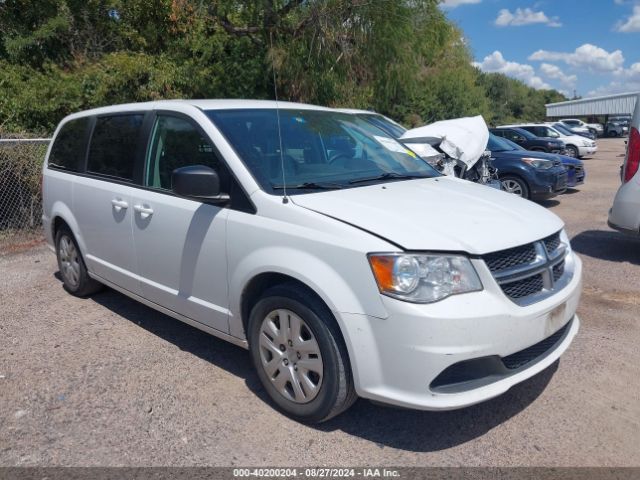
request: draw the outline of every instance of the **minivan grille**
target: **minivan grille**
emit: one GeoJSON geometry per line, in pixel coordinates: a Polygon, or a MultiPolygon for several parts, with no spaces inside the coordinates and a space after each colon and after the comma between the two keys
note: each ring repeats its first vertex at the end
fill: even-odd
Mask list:
{"type": "Polygon", "coordinates": [[[497,271],[516,266],[533,262],[536,257],[536,252],[532,244],[493,253],[485,256],[484,259],[491,271],[497,271]]]}
{"type": "Polygon", "coordinates": [[[549,296],[565,286],[568,282],[569,273],[565,268],[565,258],[568,247],[561,241],[560,231],[537,242],[487,254],[482,257],[494,277],[504,293],[513,301],[522,306],[528,305],[549,296]]]}
{"type": "Polygon", "coordinates": [[[563,261],[553,267],[553,275],[554,281],[558,281],[562,276],[564,273],[565,262],[563,261]]]}
{"type": "Polygon", "coordinates": [[[542,275],[538,274],[524,279],[508,283],[502,286],[503,291],[511,298],[518,299],[540,292],[544,286],[542,275]]]}
{"type": "Polygon", "coordinates": [[[557,249],[560,245],[561,241],[559,232],[543,240],[548,254],[553,254],[557,249]]]}

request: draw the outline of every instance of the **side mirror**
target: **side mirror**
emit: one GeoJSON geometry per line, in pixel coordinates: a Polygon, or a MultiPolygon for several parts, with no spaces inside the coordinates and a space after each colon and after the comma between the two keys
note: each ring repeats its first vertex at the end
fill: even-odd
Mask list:
{"type": "Polygon", "coordinates": [[[514,141],[517,142],[524,142],[525,140],[525,138],[521,136],[516,136],[514,141]]]}
{"type": "Polygon", "coordinates": [[[217,172],[213,169],[209,167],[201,165],[194,165],[175,169],[172,173],[172,191],[176,194],[183,197],[190,198],[212,203],[226,203],[230,198],[228,194],[220,193],[220,180],[217,172]]]}

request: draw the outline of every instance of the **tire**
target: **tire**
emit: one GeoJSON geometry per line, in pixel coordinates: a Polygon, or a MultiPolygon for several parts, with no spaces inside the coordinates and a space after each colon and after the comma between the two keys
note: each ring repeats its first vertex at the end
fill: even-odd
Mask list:
{"type": "Polygon", "coordinates": [[[75,296],[82,297],[88,296],[102,289],[103,285],[90,277],[78,245],[73,234],[67,226],[63,224],[56,233],[55,244],[58,266],[65,290],[75,296]]]}
{"type": "Polygon", "coordinates": [[[572,145],[567,145],[566,148],[566,155],[570,157],[577,158],[579,157],[579,152],[578,148],[572,145]]]}
{"type": "Polygon", "coordinates": [[[618,136],[618,132],[614,130],[610,130],[609,132],[608,130],[608,135],[610,138],[614,138],[618,136]]]}
{"type": "Polygon", "coordinates": [[[288,283],[268,289],[251,309],[248,327],[249,351],[259,378],[267,393],[278,409],[291,418],[304,423],[317,423],[325,421],[347,410],[357,400],[347,351],[335,318],[325,304],[314,295],[295,283],[288,283]],[[283,321],[290,325],[300,324],[296,334],[288,328],[283,329],[283,321]],[[307,369],[297,367],[298,362],[312,366],[307,369]],[[303,342],[312,342],[305,346],[303,342]]]}
{"type": "Polygon", "coordinates": [[[501,186],[503,191],[514,194],[522,198],[529,199],[529,189],[527,183],[519,177],[512,175],[505,175],[500,177],[501,186]]]}

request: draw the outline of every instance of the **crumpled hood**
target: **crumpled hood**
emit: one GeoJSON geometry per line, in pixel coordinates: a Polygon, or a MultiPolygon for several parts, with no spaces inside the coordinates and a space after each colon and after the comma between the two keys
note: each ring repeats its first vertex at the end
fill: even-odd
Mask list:
{"type": "Polygon", "coordinates": [[[376,185],[293,196],[291,200],[298,205],[345,222],[368,231],[408,250],[458,251],[473,254],[483,254],[532,242],[552,234],[563,228],[563,222],[554,214],[534,203],[496,189],[449,177],[390,182],[376,185]]]}

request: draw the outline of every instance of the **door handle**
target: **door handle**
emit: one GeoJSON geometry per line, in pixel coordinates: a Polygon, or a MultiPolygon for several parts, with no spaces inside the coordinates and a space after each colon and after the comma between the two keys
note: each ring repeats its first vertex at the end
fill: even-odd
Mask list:
{"type": "Polygon", "coordinates": [[[145,219],[152,215],[154,213],[153,209],[149,207],[145,207],[144,205],[138,204],[139,205],[134,205],[134,210],[140,214],[141,218],[145,219]]]}
{"type": "Polygon", "coordinates": [[[125,201],[121,199],[112,199],[111,203],[113,207],[116,212],[120,212],[121,210],[129,208],[128,207],[128,203],[125,201]]]}

